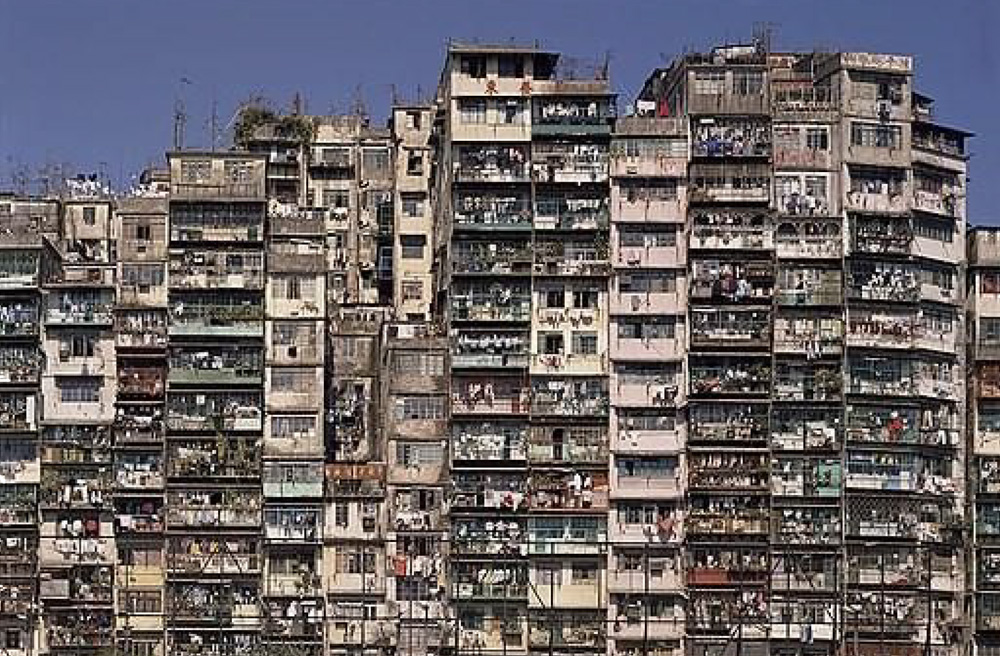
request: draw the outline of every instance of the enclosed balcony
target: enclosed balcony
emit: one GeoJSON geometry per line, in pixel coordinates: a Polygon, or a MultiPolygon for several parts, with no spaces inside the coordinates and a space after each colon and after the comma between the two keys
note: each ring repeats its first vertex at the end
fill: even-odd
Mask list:
{"type": "Polygon", "coordinates": [[[172,202],[170,212],[170,241],[176,243],[219,242],[227,243],[238,242],[260,242],[264,236],[264,221],[265,209],[262,203],[188,203],[172,202]]]}
{"type": "Polygon", "coordinates": [[[530,230],[532,225],[532,210],[531,201],[528,195],[514,192],[460,191],[455,192],[453,212],[454,227],[456,231],[486,230],[491,231],[516,230],[530,230]]]}
{"type": "Polygon", "coordinates": [[[608,181],[609,165],[608,145],[597,143],[583,143],[552,141],[537,141],[532,144],[532,177],[538,183],[599,183],[608,181]]]}
{"type": "Polygon", "coordinates": [[[840,221],[780,220],[775,229],[775,250],[778,257],[786,259],[824,259],[841,257],[843,247],[840,221]]]}
{"type": "Polygon", "coordinates": [[[322,464],[318,462],[275,462],[269,461],[264,463],[263,470],[263,489],[265,497],[272,498],[288,498],[321,497],[323,493],[323,473],[322,464]]]}
{"type": "Polygon", "coordinates": [[[390,524],[397,533],[410,532],[441,531],[447,528],[442,489],[437,487],[412,487],[395,490],[395,497],[389,500],[390,524]]]}
{"type": "Polygon", "coordinates": [[[772,554],[771,577],[771,593],[776,596],[788,595],[791,600],[801,601],[801,593],[806,591],[829,593],[836,593],[843,585],[839,570],[843,568],[840,553],[801,553],[794,551],[772,554]]]}
{"type": "Polygon", "coordinates": [[[856,356],[850,358],[848,364],[848,393],[853,394],[883,396],[913,396],[917,394],[917,387],[919,368],[918,362],[907,358],[872,356],[856,356]]]}
{"type": "Polygon", "coordinates": [[[692,136],[692,156],[697,157],[715,158],[720,157],[770,157],[772,148],[771,127],[766,119],[726,117],[702,118],[694,120],[692,136]]]}
{"type": "Polygon", "coordinates": [[[263,354],[261,346],[229,345],[210,345],[195,347],[173,347],[169,354],[169,381],[171,385],[196,385],[200,386],[239,385],[249,386],[260,385],[263,379],[263,354]]]}
{"type": "Polygon", "coordinates": [[[848,272],[847,291],[848,299],[870,301],[905,302],[913,302],[921,298],[921,288],[916,269],[911,265],[904,263],[853,261],[848,272]]]}
{"type": "MultiPolygon", "coordinates": [[[[649,130],[641,134],[635,132],[629,133],[629,127],[619,122],[616,126],[617,132],[611,145],[611,175],[618,177],[634,176],[638,178],[677,178],[686,176],[688,148],[686,135],[679,128],[674,130],[675,134],[669,135],[666,131],[657,133],[649,130]]],[[[629,116],[625,121],[657,120],[629,116]]],[[[658,119],[662,121],[676,121],[679,119],[658,119]]]]}
{"type": "MultiPolygon", "coordinates": [[[[114,539],[110,534],[111,527],[105,524],[107,531],[98,531],[86,528],[78,532],[72,527],[64,531],[59,529],[57,537],[42,536],[40,540],[39,563],[42,568],[58,568],[78,566],[82,569],[86,566],[101,566],[105,569],[114,563],[116,555],[114,539]]],[[[93,527],[97,520],[90,520],[93,527]]],[[[108,586],[112,581],[108,580],[108,586]]]]}
{"type": "Polygon", "coordinates": [[[778,213],[784,216],[821,217],[830,215],[835,213],[830,195],[828,174],[822,173],[813,174],[799,173],[783,173],[775,176],[775,202],[778,213]]]}
{"type": "Polygon", "coordinates": [[[529,154],[528,145],[500,144],[459,145],[456,149],[453,174],[457,182],[488,183],[513,183],[530,181],[529,154]]]}
{"type": "Polygon", "coordinates": [[[598,417],[607,415],[609,405],[608,384],[606,378],[586,378],[582,377],[566,378],[542,378],[535,376],[531,382],[531,406],[533,414],[573,417],[598,417]]]}
{"type": "Polygon", "coordinates": [[[121,453],[116,455],[115,468],[115,482],[119,490],[155,490],[160,489],[164,486],[163,459],[162,454],[156,453],[144,454],[140,453],[121,453]]]}
{"type": "Polygon", "coordinates": [[[849,178],[845,206],[849,212],[895,214],[907,212],[910,208],[910,187],[907,181],[905,169],[890,169],[868,168],[851,166],[849,170],[849,178]]]}
{"type": "Polygon", "coordinates": [[[22,526],[35,527],[38,521],[37,496],[37,486],[33,484],[5,484],[0,486],[0,523],[11,528],[22,526]]]}
{"type": "Polygon", "coordinates": [[[844,334],[844,325],[839,313],[832,312],[827,314],[806,310],[800,311],[784,310],[774,319],[774,337],[773,346],[775,353],[802,355],[809,359],[838,355],[843,352],[844,334]]]}
{"type": "Polygon", "coordinates": [[[565,470],[534,470],[528,480],[528,486],[531,510],[535,512],[556,511],[578,511],[587,513],[606,512],[608,507],[608,475],[602,471],[595,472],[569,469],[565,470]]]}
{"type": "Polygon", "coordinates": [[[616,275],[611,280],[612,290],[609,296],[609,308],[611,313],[617,315],[661,315],[668,314],[675,315],[682,312],[686,298],[686,288],[683,275],[672,269],[644,269],[616,275]]]}
{"type": "Polygon", "coordinates": [[[876,404],[851,404],[847,405],[847,433],[849,441],[866,444],[899,444],[924,445],[938,447],[954,447],[959,443],[961,421],[956,408],[950,404],[927,405],[923,408],[876,404]]]}
{"type": "Polygon", "coordinates": [[[686,160],[680,159],[676,166],[677,170],[676,177],[663,178],[619,179],[611,190],[611,204],[614,222],[622,222],[652,224],[682,224],[686,219],[686,187],[679,184],[678,178],[685,176],[686,160]]]}
{"type": "Polygon", "coordinates": [[[33,337],[39,334],[39,309],[37,299],[16,299],[0,300],[0,337],[11,338],[33,337]]]}
{"type": "MultiPolygon", "coordinates": [[[[511,518],[507,521],[497,522],[491,518],[468,517],[470,518],[455,518],[450,522],[451,530],[450,546],[453,557],[472,556],[486,554],[495,555],[499,554],[513,557],[523,556],[527,554],[525,520],[511,518]]],[[[577,518],[582,521],[588,518],[577,518]]]]}
{"type": "Polygon", "coordinates": [[[873,539],[891,539],[902,538],[927,542],[941,542],[950,538],[959,525],[950,500],[921,498],[910,496],[879,496],[867,492],[848,496],[846,535],[851,537],[873,539]]]}
{"type": "Polygon", "coordinates": [[[905,218],[853,215],[851,219],[852,237],[852,247],[855,252],[870,254],[909,255],[913,248],[914,233],[910,219],[905,218]]]}
{"type": "MultiPolygon", "coordinates": [[[[593,613],[575,613],[564,608],[577,606],[560,599],[563,595],[557,595],[556,605],[563,607],[558,610],[551,610],[528,617],[529,644],[532,649],[552,648],[561,650],[598,649],[603,650],[606,645],[606,620],[602,611],[599,618],[593,613]]],[[[574,596],[579,599],[579,605],[589,607],[594,605],[594,585],[575,585],[570,584],[566,587],[585,588],[573,592],[574,596]]],[[[549,605],[549,599],[545,590],[551,586],[535,586],[539,588],[539,596],[549,605]]],[[[561,587],[556,584],[555,589],[562,591],[561,587]]]]}
{"type": "MultiPolygon", "coordinates": [[[[19,289],[31,289],[36,288],[39,282],[41,251],[30,249],[2,249],[0,253],[0,290],[19,289]]],[[[8,217],[4,217],[5,224],[9,229],[10,234],[5,234],[0,242],[18,238],[33,241],[40,238],[37,226],[31,226],[21,221],[8,217]]]]}
{"type": "Polygon", "coordinates": [[[688,459],[688,485],[690,489],[702,491],[713,490],[724,490],[754,492],[761,492],[768,489],[769,481],[769,461],[766,454],[733,452],[719,453],[691,452],[688,459]]]}
{"type": "Polygon", "coordinates": [[[780,80],[771,79],[771,103],[772,111],[787,118],[795,117],[800,118],[810,117],[823,118],[832,115],[838,108],[836,93],[837,89],[832,86],[804,86],[798,83],[782,85],[780,80]]]}
{"type": "Polygon", "coordinates": [[[238,537],[234,536],[223,539],[210,535],[194,537],[173,537],[168,540],[166,566],[170,574],[176,577],[211,575],[251,576],[261,571],[260,543],[257,537],[238,537]]]}
{"type": "Polygon", "coordinates": [[[546,136],[605,135],[610,134],[612,122],[616,114],[613,103],[602,97],[576,97],[559,95],[551,96],[534,97],[532,104],[532,135],[546,136]]]}
{"type": "Polygon", "coordinates": [[[762,592],[727,591],[706,592],[695,596],[690,602],[687,620],[687,630],[689,634],[716,634],[727,637],[734,626],[743,626],[743,640],[758,640],[766,638],[766,632],[769,625],[769,607],[762,592]]]}
{"type": "Polygon", "coordinates": [[[91,288],[87,289],[69,288],[49,292],[46,298],[45,324],[49,326],[83,326],[110,327],[113,322],[114,293],[113,289],[91,288]]]}
{"type": "Polygon", "coordinates": [[[771,439],[773,450],[801,451],[806,450],[838,450],[842,442],[843,433],[842,420],[838,409],[829,407],[823,408],[790,406],[792,407],[775,407],[772,417],[771,439]]]}
{"type": "Polygon", "coordinates": [[[0,346],[0,384],[29,385],[34,385],[38,383],[43,363],[43,357],[41,352],[36,346],[28,345],[9,344],[0,346]]]}
{"type": "Polygon", "coordinates": [[[528,457],[530,462],[540,464],[603,464],[607,462],[608,444],[607,428],[603,426],[532,426],[528,447],[528,457]]]}
{"type": "Polygon", "coordinates": [[[264,312],[262,300],[258,293],[231,291],[185,293],[183,299],[178,298],[171,301],[169,332],[171,336],[218,337],[224,338],[237,337],[262,337],[264,312]]]}
{"type": "Polygon", "coordinates": [[[742,548],[720,547],[693,547],[688,553],[686,571],[686,581],[689,587],[737,587],[754,589],[766,584],[769,568],[767,553],[760,549],[752,547],[742,548]]]}
{"type": "Polygon", "coordinates": [[[457,563],[452,574],[451,599],[458,601],[475,601],[479,602],[504,600],[515,603],[519,600],[523,601],[527,599],[529,587],[527,568],[509,563],[495,568],[485,564],[467,563],[457,563]]]}
{"type": "Polygon", "coordinates": [[[658,499],[679,497],[685,488],[683,483],[684,471],[680,457],[675,455],[658,456],[628,455],[617,454],[614,459],[614,468],[612,472],[612,495],[615,499],[638,498],[647,499],[654,498],[658,499]]]}
{"type": "Polygon", "coordinates": [[[770,218],[766,213],[736,210],[712,211],[699,210],[693,214],[689,248],[707,250],[769,250],[774,248],[774,233],[770,218]]]}
{"type": "Polygon", "coordinates": [[[771,335],[770,312],[765,310],[721,309],[691,308],[691,347],[712,348],[765,348],[770,345],[771,335]]]}
{"type": "Polygon", "coordinates": [[[50,649],[78,651],[76,650],[93,650],[110,649],[113,644],[113,617],[110,609],[89,609],[83,610],[59,610],[51,613],[46,628],[46,640],[50,649]]]}
{"type": "Polygon", "coordinates": [[[746,446],[767,441],[769,426],[768,406],[760,404],[738,402],[740,403],[692,403],[689,407],[689,442],[718,445],[722,448],[746,446]]]}
{"type": "Polygon", "coordinates": [[[318,506],[297,506],[267,507],[264,512],[264,537],[271,542],[293,542],[298,543],[319,541],[322,536],[323,518],[322,509],[318,506]]]}
{"type": "Polygon", "coordinates": [[[675,315],[655,316],[612,317],[610,341],[610,357],[612,361],[660,361],[681,358],[686,344],[683,318],[675,315]]]}
{"type": "Polygon", "coordinates": [[[528,367],[530,345],[527,331],[508,330],[482,331],[469,329],[456,331],[452,341],[451,364],[452,369],[476,369],[483,368],[516,369],[528,367]]]}
{"type": "Polygon", "coordinates": [[[615,617],[608,630],[608,638],[615,641],[615,652],[627,656],[639,656],[644,652],[644,644],[650,653],[665,656],[676,656],[681,653],[672,647],[684,639],[686,620],[684,606],[674,597],[666,596],[642,598],[635,598],[625,595],[614,595],[611,600],[610,613],[615,617]]]}
{"type": "Polygon", "coordinates": [[[116,347],[119,351],[130,349],[144,349],[159,350],[165,348],[167,344],[167,325],[168,319],[165,310],[136,310],[120,311],[116,313],[114,327],[116,347]]]}
{"type": "Polygon", "coordinates": [[[769,304],[774,291],[774,271],[771,262],[747,260],[733,260],[697,259],[692,262],[691,299],[696,302],[701,301],[719,303],[769,304]]]}
{"type": "Polygon", "coordinates": [[[498,281],[470,281],[453,285],[450,312],[453,321],[470,322],[525,322],[531,319],[531,296],[527,285],[519,281],[502,284],[498,281]]]}
{"type": "MultiPolygon", "coordinates": [[[[116,498],[115,509],[115,534],[120,538],[136,538],[140,539],[146,536],[156,536],[164,530],[163,513],[163,501],[161,497],[147,497],[125,498],[120,495],[116,498]]],[[[157,570],[162,576],[162,570],[157,570]]]]}
{"type": "Polygon", "coordinates": [[[142,445],[148,443],[156,444],[162,441],[164,433],[164,428],[162,420],[162,406],[158,403],[141,404],[137,403],[117,408],[113,429],[115,445],[125,447],[142,445]]]}
{"type": "Polygon", "coordinates": [[[606,555],[607,530],[606,521],[601,517],[567,517],[535,517],[528,520],[528,550],[530,555],[577,555],[581,554],[606,555]]]}
{"type": "Polygon", "coordinates": [[[512,512],[526,509],[528,504],[527,483],[523,475],[515,473],[456,473],[452,474],[454,489],[454,496],[452,502],[452,511],[461,512],[488,509],[512,512]]]}
{"type": "Polygon", "coordinates": [[[173,440],[169,441],[166,473],[169,478],[186,478],[202,480],[208,478],[215,479],[238,478],[253,478],[261,475],[260,448],[253,440],[229,440],[220,436],[214,439],[188,440],[173,440]]]}
{"type": "Polygon", "coordinates": [[[608,589],[610,593],[639,594],[648,590],[652,594],[660,593],[677,594],[682,590],[684,585],[682,572],[683,568],[679,552],[669,549],[617,548],[611,560],[611,568],[608,573],[608,589]]]}
{"type": "Polygon", "coordinates": [[[557,240],[553,241],[539,241],[534,244],[534,275],[576,277],[607,276],[610,272],[607,248],[596,244],[590,240],[580,241],[557,240]]]}
{"type": "Polygon", "coordinates": [[[538,191],[535,202],[534,226],[536,230],[596,230],[608,227],[610,216],[609,205],[606,195],[578,190],[560,192],[562,191],[538,191]]]}
{"type": "Polygon", "coordinates": [[[261,397],[259,393],[251,392],[236,392],[213,391],[196,393],[190,392],[169,394],[167,408],[167,426],[169,430],[215,432],[221,430],[260,431],[262,427],[261,397]]]}
{"type": "Polygon", "coordinates": [[[232,584],[196,582],[172,585],[167,592],[167,602],[164,613],[178,622],[188,624],[197,624],[217,630],[229,628],[258,628],[261,621],[259,605],[260,601],[258,583],[250,581],[232,584]]]}
{"type": "Polygon", "coordinates": [[[325,616],[322,600],[283,600],[269,599],[265,607],[265,640],[283,644],[290,642],[299,643],[297,651],[306,655],[310,654],[309,643],[314,643],[312,651],[313,656],[323,654],[324,620],[325,616]]]}
{"type": "Polygon", "coordinates": [[[512,463],[522,462],[527,458],[526,445],[527,428],[516,423],[469,422],[452,422],[452,458],[457,461],[512,463]]]}
{"type": "Polygon", "coordinates": [[[259,492],[248,490],[219,490],[211,491],[190,490],[186,491],[167,491],[167,527],[176,529],[210,527],[219,529],[236,528],[256,528],[261,526],[262,520],[261,510],[262,500],[259,492]]]}
{"type": "Polygon", "coordinates": [[[169,265],[169,283],[171,288],[186,289],[227,288],[253,290],[262,289],[264,282],[264,255],[262,251],[238,250],[215,251],[200,249],[187,249],[172,252],[169,265]]]}
{"type": "Polygon", "coordinates": [[[38,484],[40,480],[40,464],[37,444],[33,441],[3,441],[3,450],[0,454],[0,485],[38,484]]]}
{"type": "Polygon", "coordinates": [[[849,489],[920,493],[946,495],[955,493],[954,464],[950,458],[939,458],[911,453],[868,451],[861,452],[853,451],[848,454],[846,477],[846,484],[849,489]]]}
{"type": "Polygon", "coordinates": [[[68,466],[57,468],[45,468],[42,475],[39,491],[39,502],[41,506],[52,508],[77,509],[110,509],[112,500],[113,478],[110,468],[92,466],[68,466]]]}
{"type": "Polygon", "coordinates": [[[816,402],[837,401],[842,398],[843,388],[843,374],[839,363],[831,364],[802,361],[780,361],[776,363],[772,398],[777,401],[805,401],[816,402]]]}
{"type": "Polygon", "coordinates": [[[617,407],[643,407],[665,408],[675,406],[682,397],[681,388],[683,380],[679,363],[624,363],[620,362],[615,364],[611,384],[612,398],[617,407]]]}
{"type": "Polygon", "coordinates": [[[456,241],[453,245],[453,251],[451,256],[452,270],[455,275],[481,275],[485,276],[520,275],[531,275],[532,253],[527,241],[517,240],[477,240],[475,241],[456,241]]]}
{"type": "Polygon", "coordinates": [[[526,415],[531,407],[531,391],[519,378],[475,377],[455,377],[452,386],[452,413],[456,415],[526,415]]]}
{"type": "Polygon", "coordinates": [[[117,391],[119,400],[131,400],[158,399],[162,397],[164,392],[166,372],[164,368],[159,366],[140,366],[124,363],[118,368],[117,383],[117,391]]]}
{"type": "Polygon", "coordinates": [[[749,356],[725,356],[709,359],[692,359],[689,365],[690,396],[768,396],[771,385],[770,358],[757,358],[749,356]]]}
{"type": "Polygon", "coordinates": [[[723,536],[738,535],[765,540],[770,531],[770,517],[769,498],[765,495],[738,495],[728,496],[720,494],[711,496],[691,496],[685,528],[689,541],[716,540],[723,536]]]}
{"type": "Polygon", "coordinates": [[[919,331],[917,316],[916,312],[904,309],[890,309],[880,310],[859,308],[850,310],[848,314],[848,328],[847,341],[849,346],[871,348],[890,348],[909,349],[913,347],[915,337],[919,331]]]}
{"type": "Polygon", "coordinates": [[[831,458],[808,458],[783,456],[772,460],[771,481],[771,491],[775,496],[790,497],[821,497],[835,499],[839,498],[842,488],[842,467],[839,459],[831,458]]]}
{"type": "Polygon", "coordinates": [[[768,203],[771,198],[770,167],[766,165],[735,163],[703,163],[691,165],[688,199],[690,203],[768,203]]]}

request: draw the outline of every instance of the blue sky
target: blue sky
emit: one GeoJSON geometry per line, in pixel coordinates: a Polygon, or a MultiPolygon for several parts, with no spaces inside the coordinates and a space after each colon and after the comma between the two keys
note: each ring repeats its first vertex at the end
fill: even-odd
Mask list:
{"type": "Polygon", "coordinates": [[[624,97],[631,97],[649,71],[686,49],[704,49],[718,42],[747,40],[758,23],[770,23],[775,49],[839,49],[907,53],[916,56],[918,89],[937,98],[938,120],[978,133],[971,146],[970,220],[1000,225],[1000,131],[990,124],[1000,105],[1000,3],[993,0],[611,0],[368,0],[340,1],[270,0],[68,1],[0,0],[0,188],[8,187],[14,166],[66,163],[85,171],[103,170],[120,180],[151,162],[160,162],[171,141],[173,107],[182,94],[189,112],[187,145],[207,145],[213,96],[222,122],[228,122],[237,104],[255,93],[287,107],[296,91],[304,95],[309,112],[347,111],[359,89],[375,121],[383,122],[393,86],[406,97],[434,91],[446,41],[450,38],[534,41],[572,56],[599,58],[610,52],[613,84],[624,97]]]}

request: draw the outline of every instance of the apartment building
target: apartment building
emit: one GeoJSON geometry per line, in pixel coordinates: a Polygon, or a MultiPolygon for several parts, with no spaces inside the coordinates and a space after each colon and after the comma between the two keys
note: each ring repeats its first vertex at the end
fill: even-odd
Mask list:
{"type": "Polygon", "coordinates": [[[995,383],[1000,257],[994,229],[965,230],[966,133],[937,122],[931,99],[916,92],[911,57],[862,53],[773,53],[758,43],[686,55],[652,73],[623,117],[604,65],[587,65],[536,46],[450,43],[435,101],[394,106],[385,129],[361,115],[319,116],[243,108],[228,152],[175,151],[129,195],[113,196],[94,178],[72,181],[59,198],[0,197],[0,559],[0,647],[10,654],[243,655],[621,654],[631,656],[943,656],[1000,653],[1000,589],[993,585],[995,383]]]}

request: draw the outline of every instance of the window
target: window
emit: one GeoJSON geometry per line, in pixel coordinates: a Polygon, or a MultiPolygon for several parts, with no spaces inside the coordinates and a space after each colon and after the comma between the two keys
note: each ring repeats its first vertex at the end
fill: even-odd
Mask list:
{"type": "Polygon", "coordinates": [[[618,328],[617,334],[620,339],[641,339],[645,340],[656,339],[674,339],[676,332],[676,320],[672,317],[644,317],[635,319],[619,319],[617,324],[618,328]]]}
{"type": "Polygon", "coordinates": [[[433,442],[396,442],[396,463],[403,466],[412,467],[428,466],[442,463],[444,455],[442,444],[433,442]]]}
{"type": "Polygon", "coordinates": [[[93,357],[95,354],[96,336],[93,334],[75,334],[62,337],[60,341],[59,355],[60,361],[66,361],[77,358],[82,358],[93,357]]]}
{"type": "Polygon", "coordinates": [[[57,385],[60,391],[60,398],[63,403],[94,403],[98,401],[100,397],[101,378],[88,377],[76,377],[59,379],[57,385]]]}
{"type": "Polygon", "coordinates": [[[445,415],[445,407],[444,398],[439,396],[406,396],[401,398],[397,398],[395,402],[395,415],[397,420],[443,419],[445,415]]]}
{"type": "Polygon", "coordinates": [[[419,176],[423,175],[423,166],[424,158],[422,153],[412,150],[407,150],[407,163],[406,174],[412,176],[419,176]]]}
{"type": "Polygon", "coordinates": [[[461,123],[470,124],[485,124],[486,120],[486,101],[482,99],[467,99],[463,98],[458,101],[459,117],[461,123]]]}
{"type": "Polygon", "coordinates": [[[272,274],[272,283],[274,287],[274,293],[277,298],[292,300],[309,300],[313,299],[316,293],[316,281],[314,277],[310,276],[290,274],[272,274]]]}
{"type": "Polygon", "coordinates": [[[574,332],[572,335],[572,352],[579,355],[597,355],[598,351],[598,336],[596,332],[574,332]]]}
{"type": "Polygon", "coordinates": [[[96,208],[89,206],[82,209],[83,215],[83,220],[86,225],[91,226],[96,225],[96,208]]]}
{"type": "Polygon", "coordinates": [[[349,505],[345,502],[334,502],[334,522],[336,527],[347,527],[349,523],[349,505]]]}
{"type": "Polygon", "coordinates": [[[393,361],[394,371],[399,374],[418,374],[426,376],[440,376],[444,374],[444,358],[443,354],[408,352],[399,352],[394,355],[393,361]]]}
{"type": "Polygon", "coordinates": [[[402,295],[404,301],[422,301],[423,284],[418,281],[414,282],[402,282],[402,295]]]}
{"type": "Polygon", "coordinates": [[[350,201],[349,192],[335,189],[322,189],[322,203],[325,207],[337,209],[347,209],[350,205],[350,201]]]}
{"type": "Polygon", "coordinates": [[[189,183],[206,181],[210,178],[211,170],[211,162],[208,160],[185,160],[181,162],[181,169],[180,176],[183,181],[189,183]]]}
{"type": "Polygon", "coordinates": [[[151,226],[146,224],[141,225],[135,225],[134,237],[136,241],[151,241],[151,226]]]}
{"type": "Polygon", "coordinates": [[[460,61],[460,70],[462,74],[475,78],[484,78],[486,75],[486,57],[478,55],[464,55],[460,61]]]}
{"type": "Polygon", "coordinates": [[[501,55],[498,59],[498,76],[502,78],[515,78],[524,76],[524,59],[516,55],[501,55]]]}
{"type": "Polygon", "coordinates": [[[160,613],[162,608],[161,595],[159,591],[138,591],[122,590],[119,597],[120,607],[127,613],[145,614],[154,613],[160,613]]]}
{"type": "Polygon", "coordinates": [[[424,253],[426,242],[426,236],[422,235],[401,235],[400,239],[401,245],[401,256],[405,259],[420,259],[424,257],[424,253]]]}
{"type": "Polygon", "coordinates": [[[16,628],[9,628],[5,630],[2,647],[6,650],[20,650],[22,647],[21,630],[16,628]]]}
{"type": "Polygon", "coordinates": [[[577,309],[592,309],[597,307],[598,303],[598,292],[595,290],[573,290],[573,307],[577,309]]]}
{"type": "Polygon", "coordinates": [[[500,101],[498,107],[498,111],[500,115],[500,122],[509,125],[522,124],[526,115],[526,101],[510,99],[504,101],[500,101]]]}
{"type": "Polygon", "coordinates": [[[390,172],[390,157],[388,148],[364,148],[362,154],[362,173],[365,177],[372,178],[385,178],[390,172]]]}
{"type": "Polygon", "coordinates": [[[548,290],[544,292],[544,300],[543,307],[548,308],[561,308],[565,307],[565,291],[561,290],[548,290]]]}
{"type": "Polygon", "coordinates": [[[570,583],[593,583],[597,581],[599,568],[597,564],[592,562],[574,562],[571,568],[570,583]]]}
{"type": "Polygon", "coordinates": [[[733,72],[733,91],[735,95],[742,96],[762,95],[764,84],[764,75],[763,71],[757,70],[738,70],[733,72]]]}
{"type": "Polygon", "coordinates": [[[271,433],[270,438],[279,439],[298,439],[307,438],[315,436],[316,424],[316,418],[312,416],[273,416],[271,419],[271,433]]]}
{"type": "Polygon", "coordinates": [[[270,391],[280,393],[305,393],[311,390],[315,381],[315,377],[311,369],[307,369],[271,367],[271,380],[270,391]]]}
{"type": "Polygon", "coordinates": [[[900,126],[892,125],[871,124],[855,122],[851,124],[851,144],[857,146],[887,148],[897,149],[901,147],[902,135],[900,126]]]}
{"type": "Polygon", "coordinates": [[[137,287],[141,293],[148,293],[152,287],[162,286],[164,282],[164,271],[162,266],[158,264],[122,264],[122,270],[121,281],[123,286],[128,287],[137,287]]]}
{"type": "Polygon", "coordinates": [[[558,563],[539,563],[537,570],[540,585],[562,585],[562,565],[558,563]]]}
{"type": "Polygon", "coordinates": [[[541,333],[539,336],[539,351],[545,355],[562,355],[564,351],[564,338],[562,333],[541,333]]]}
{"type": "Polygon", "coordinates": [[[424,214],[425,195],[421,193],[402,193],[401,198],[402,212],[405,217],[422,217],[424,214]]]}
{"type": "Polygon", "coordinates": [[[725,93],[725,85],[726,75],[724,71],[697,71],[694,75],[694,79],[693,90],[695,94],[702,95],[719,95],[725,93]]]}
{"type": "Polygon", "coordinates": [[[406,111],[405,125],[408,130],[421,130],[421,113],[418,111],[406,111]]]}
{"type": "Polygon", "coordinates": [[[829,135],[828,128],[824,127],[810,127],[806,129],[806,148],[814,150],[829,150],[829,135]]]}

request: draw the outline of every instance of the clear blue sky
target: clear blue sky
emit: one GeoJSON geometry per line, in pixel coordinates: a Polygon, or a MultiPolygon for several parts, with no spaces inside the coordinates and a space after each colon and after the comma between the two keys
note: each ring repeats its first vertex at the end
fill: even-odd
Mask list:
{"type": "Polygon", "coordinates": [[[84,171],[106,170],[116,180],[135,172],[148,162],[159,162],[170,144],[174,101],[182,91],[189,111],[187,145],[206,145],[213,96],[217,99],[221,120],[227,123],[239,101],[258,93],[286,107],[296,91],[304,94],[309,112],[347,111],[359,86],[375,121],[383,122],[392,84],[412,97],[420,86],[425,93],[435,88],[447,38],[541,40],[544,45],[572,56],[599,57],[611,53],[613,83],[619,93],[630,99],[648,72],[683,50],[748,39],[756,23],[771,23],[774,48],[860,50],[914,54],[917,62],[917,89],[937,98],[937,120],[978,133],[971,146],[970,219],[975,223],[1000,223],[1000,129],[990,122],[1000,115],[1000,3],[995,0],[531,0],[353,0],[248,0],[88,1],[0,0],[0,188],[9,187],[13,166],[64,162],[84,171]]]}

